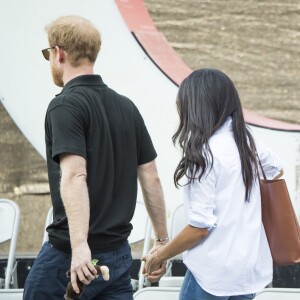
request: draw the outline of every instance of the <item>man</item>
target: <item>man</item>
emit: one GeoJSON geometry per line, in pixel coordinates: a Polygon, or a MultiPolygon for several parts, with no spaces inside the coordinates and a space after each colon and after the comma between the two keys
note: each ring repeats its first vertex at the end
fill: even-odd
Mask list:
{"type": "MultiPolygon", "coordinates": [[[[155,164],[156,153],[143,120],[138,110],[130,100],[107,87],[99,75],[94,75],[93,67],[100,49],[101,41],[99,32],[89,21],[78,16],[59,17],[45,29],[48,34],[49,48],[42,50],[44,56],[50,63],[54,83],[64,89],[50,102],[45,119],[45,134],[49,182],[54,213],[54,221],[47,229],[49,236],[49,243],[44,244],[26,280],[24,294],[24,300],[63,299],[68,281],[66,273],[70,268],[71,274],[71,282],[75,292],[79,292],[77,278],[87,286],[80,299],[126,300],[132,298],[132,288],[130,282],[130,270],[132,259],[127,239],[132,228],[130,221],[134,212],[137,193],[137,176],[142,188],[145,204],[151,219],[157,239],[156,248],[167,241],[166,216],[162,190],[155,164]],[[110,279],[106,283],[101,276],[96,279],[96,270],[90,261],[97,258],[100,265],[107,265],[110,270],[110,279]]],[[[165,271],[165,263],[150,277],[151,282],[159,279],[165,271]]]]}

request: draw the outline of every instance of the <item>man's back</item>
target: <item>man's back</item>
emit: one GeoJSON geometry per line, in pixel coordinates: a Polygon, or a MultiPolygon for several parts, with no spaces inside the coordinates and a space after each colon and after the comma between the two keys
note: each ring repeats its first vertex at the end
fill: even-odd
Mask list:
{"type": "Polygon", "coordinates": [[[47,113],[45,126],[46,130],[46,139],[49,179],[54,209],[54,223],[48,227],[50,242],[57,248],[69,253],[70,245],[68,231],[68,224],[59,191],[59,171],[58,156],[62,153],[71,153],[84,157],[87,162],[87,180],[90,202],[90,221],[88,241],[92,252],[110,251],[115,249],[126,240],[131,230],[130,221],[134,213],[137,191],[137,166],[152,161],[157,156],[142,118],[134,104],[125,97],[108,88],[102,81],[101,77],[96,75],[84,75],[71,80],[64,88],[61,94],[56,97],[50,104],[47,113]]]}
{"type": "MultiPolygon", "coordinates": [[[[56,85],[63,88],[62,92],[50,103],[46,114],[45,127],[46,150],[51,197],[54,211],[54,221],[47,229],[49,236],[49,242],[44,243],[26,280],[24,291],[24,300],[39,300],[47,299],[59,300],[63,298],[70,279],[73,291],[79,295],[82,291],[79,281],[84,285],[88,285],[84,290],[84,299],[96,299],[133,300],[132,287],[130,280],[130,270],[132,262],[131,251],[127,239],[131,229],[130,221],[134,211],[137,191],[137,176],[140,181],[146,206],[157,238],[167,240],[166,216],[162,190],[155,163],[156,153],[142,118],[132,102],[108,88],[102,81],[101,77],[94,74],[94,65],[101,46],[101,39],[99,31],[90,21],[80,16],[71,15],[59,17],[46,27],[48,38],[48,46],[41,51],[45,59],[49,61],[53,80],[56,85]],[[109,283],[103,280],[92,263],[93,258],[99,261],[101,265],[106,265],[110,271],[109,283]],[[65,276],[70,269],[71,279],[65,276]]],[[[166,269],[162,266],[152,278],[157,280],[166,269]]]]}

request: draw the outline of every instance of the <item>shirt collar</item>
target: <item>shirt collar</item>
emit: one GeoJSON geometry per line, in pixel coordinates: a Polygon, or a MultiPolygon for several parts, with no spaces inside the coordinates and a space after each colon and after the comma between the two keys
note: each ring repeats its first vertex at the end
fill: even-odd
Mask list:
{"type": "Polygon", "coordinates": [[[228,117],[226,121],[224,123],[215,133],[216,134],[218,134],[225,131],[232,131],[232,117],[228,117]]]}
{"type": "Polygon", "coordinates": [[[65,85],[60,93],[55,96],[57,96],[66,91],[76,86],[82,86],[80,85],[89,86],[97,86],[102,85],[103,87],[106,86],[103,81],[100,75],[90,74],[88,75],[81,75],[72,79],[65,85]]]}

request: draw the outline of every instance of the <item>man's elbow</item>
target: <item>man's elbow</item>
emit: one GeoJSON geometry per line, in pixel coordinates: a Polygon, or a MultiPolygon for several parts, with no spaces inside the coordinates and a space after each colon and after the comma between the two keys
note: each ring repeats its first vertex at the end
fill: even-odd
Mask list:
{"type": "Polygon", "coordinates": [[[73,171],[70,171],[62,172],[61,181],[67,183],[71,184],[75,182],[82,181],[86,182],[87,174],[85,170],[79,171],[71,170],[73,171]]]}

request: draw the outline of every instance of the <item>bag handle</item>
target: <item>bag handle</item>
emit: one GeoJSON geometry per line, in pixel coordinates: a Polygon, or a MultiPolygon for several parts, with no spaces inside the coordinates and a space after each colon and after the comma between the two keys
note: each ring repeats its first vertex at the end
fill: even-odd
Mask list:
{"type": "Polygon", "coordinates": [[[266,176],[263,168],[259,157],[257,151],[256,153],[256,157],[257,155],[259,165],[263,176],[264,180],[267,180],[267,177],[266,176]]]}

